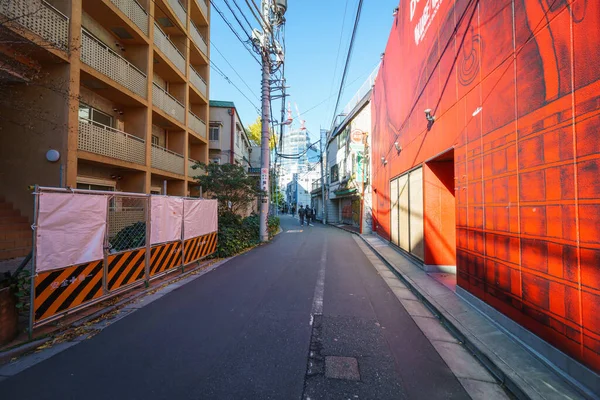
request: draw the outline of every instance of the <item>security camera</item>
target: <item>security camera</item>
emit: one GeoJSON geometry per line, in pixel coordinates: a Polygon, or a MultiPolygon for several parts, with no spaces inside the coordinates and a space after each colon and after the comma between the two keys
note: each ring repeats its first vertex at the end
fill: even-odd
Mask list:
{"type": "Polygon", "coordinates": [[[431,113],[431,109],[427,109],[424,111],[426,116],[427,121],[431,122],[435,121],[435,116],[432,116],[431,113]]]}

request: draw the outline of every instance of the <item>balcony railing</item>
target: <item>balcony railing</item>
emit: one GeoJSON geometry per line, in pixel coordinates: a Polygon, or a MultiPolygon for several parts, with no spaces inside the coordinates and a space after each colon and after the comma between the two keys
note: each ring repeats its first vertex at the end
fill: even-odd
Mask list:
{"type": "Polygon", "coordinates": [[[106,45],[85,30],[82,30],[82,42],[81,61],[142,97],[147,98],[147,78],[145,74],[124,58],[116,53],[106,45]]]}
{"type": "Polygon", "coordinates": [[[177,174],[182,175],[184,174],[184,157],[177,153],[162,147],[152,144],[152,167],[177,174]]]}
{"type": "Polygon", "coordinates": [[[153,104],[180,122],[184,124],[185,110],[184,105],[158,85],[154,81],[153,85],[152,98],[153,104]]]}
{"type": "Polygon", "coordinates": [[[208,6],[206,0],[196,0],[200,7],[205,17],[208,19],[208,6]]]}
{"type": "Polygon", "coordinates": [[[188,160],[188,177],[192,177],[199,176],[200,174],[200,170],[191,168],[199,162],[190,158],[188,160]]]}
{"type": "Polygon", "coordinates": [[[148,14],[144,8],[135,0],[111,0],[111,2],[125,14],[144,34],[148,35],[148,14]]]}
{"type": "Polygon", "coordinates": [[[183,5],[177,0],[167,0],[168,3],[175,13],[177,17],[182,23],[184,27],[186,27],[187,13],[187,12],[183,5]]]}
{"type": "Polygon", "coordinates": [[[207,86],[205,81],[202,77],[194,68],[190,67],[190,80],[194,87],[195,87],[205,96],[206,96],[207,90],[207,86]]]}
{"type": "Polygon", "coordinates": [[[138,137],[84,118],[79,118],[79,132],[78,149],[105,156],[142,165],[145,165],[145,141],[138,137]]]}
{"type": "Polygon", "coordinates": [[[0,3],[0,14],[30,30],[49,42],[57,46],[59,49],[67,51],[69,44],[69,18],[55,8],[44,0],[2,0],[0,3]]]}
{"type": "Polygon", "coordinates": [[[189,113],[188,120],[188,126],[195,132],[199,135],[204,138],[206,138],[206,126],[205,122],[190,111],[189,113]]]}
{"type": "Polygon", "coordinates": [[[321,184],[321,180],[319,179],[314,181],[313,181],[311,185],[311,192],[316,190],[321,189],[322,185],[321,184]]]}
{"type": "Polygon", "coordinates": [[[207,44],[203,36],[193,22],[191,25],[190,33],[191,31],[191,36],[194,42],[203,54],[208,55],[208,49],[207,44]]]}
{"type": "Polygon", "coordinates": [[[174,65],[185,75],[185,58],[181,52],[177,48],[162,30],[159,25],[155,21],[154,42],[157,46],[174,65]]]}

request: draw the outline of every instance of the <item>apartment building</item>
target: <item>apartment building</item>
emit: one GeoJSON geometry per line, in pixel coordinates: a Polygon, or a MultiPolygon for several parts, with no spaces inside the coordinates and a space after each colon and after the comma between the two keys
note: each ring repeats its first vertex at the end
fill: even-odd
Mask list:
{"type": "Polygon", "coordinates": [[[199,190],[192,177],[197,173],[190,168],[197,161],[208,162],[208,120],[210,10],[207,0],[2,0],[0,4],[0,35],[6,44],[0,47],[0,98],[0,182],[0,195],[24,216],[32,218],[33,200],[27,185],[64,186],[76,188],[194,196],[199,190]]]}
{"type": "Polygon", "coordinates": [[[240,118],[234,103],[229,101],[220,101],[210,100],[209,146],[209,158],[210,162],[221,164],[234,164],[239,165],[245,168],[259,167],[259,165],[252,165],[250,161],[253,150],[253,145],[249,139],[245,128],[240,118]]]}

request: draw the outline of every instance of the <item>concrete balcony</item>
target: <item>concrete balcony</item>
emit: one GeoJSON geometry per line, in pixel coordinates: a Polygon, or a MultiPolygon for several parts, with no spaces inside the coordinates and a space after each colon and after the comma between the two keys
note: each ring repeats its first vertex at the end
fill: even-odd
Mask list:
{"type": "Polygon", "coordinates": [[[145,165],[145,141],[135,136],[90,120],[80,118],[79,121],[78,149],[89,152],[113,158],[138,164],[145,165]]]}
{"type": "Polygon", "coordinates": [[[12,0],[12,1],[0,0],[0,14],[5,16],[9,21],[13,21],[33,32],[54,45],[61,50],[68,51],[69,43],[69,18],[44,0],[12,0]]]}
{"type": "Polygon", "coordinates": [[[135,0],[109,0],[118,8],[145,34],[148,35],[148,14],[144,8],[135,0]]]}
{"type": "Polygon", "coordinates": [[[195,24],[191,23],[191,28],[190,30],[192,39],[196,45],[205,56],[209,55],[208,54],[208,47],[206,42],[203,36],[195,25],[195,24]]]}
{"type": "Polygon", "coordinates": [[[82,40],[81,61],[135,93],[143,98],[147,98],[147,78],[145,74],[124,58],[116,53],[86,30],[82,30],[82,40]]]}
{"type": "Polygon", "coordinates": [[[155,83],[153,83],[153,87],[152,98],[153,104],[183,124],[185,121],[185,109],[184,105],[171,95],[158,85],[155,83]]]}
{"type": "Polygon", "coordinates": [[[191,167],[195,165],[199,162],[195,160],[191,159],[188,159],[188,177],[192,178],[200,175],[200,169],[194,169],[191,167]]]}
{"type": "Polygon", "coordinates": [[[188,120],[188,124],[189,128],[193,130],[196,133],[203,138],[206,138],[206,132],[207,134],[206,126],[205,122],[190,111],[189,113],[188,120]]]}
{"type": "Polygon", "coordinates": [[[196,70],[191,67],[190,68],[190,80],[193,86],[202,94],[206,97],[207,95],[207,85],[205,81],[202,77],[196,70]]]}
{"type": "Polygon", "coordinates": [[[184,173],[184,156],[182,155],[162,147],[152,144],[152,167],[162,170],[181,175],[185,174],[184,173]]]}
{"type": "Polygon", "coordinates": [[[183,25],[183,26],[187,28],[186,22],[187,20],[187,12],[183,5],[177,0],[167,0],[167,2],[177,17],[183,25]]]}
{"type": "Polygon", "coordinates": [[[155,44],[161,51],[182,73],[184,75],[186,74],[185,69],[185,58],[183,55],[171,41],[155,21],[154,40],[155,44]]]}
{"type": "Polygon", "coordinates": [[[208,18],[208,6],[205,0],[196,0],[196,1],[205,17],[208,18]]]}

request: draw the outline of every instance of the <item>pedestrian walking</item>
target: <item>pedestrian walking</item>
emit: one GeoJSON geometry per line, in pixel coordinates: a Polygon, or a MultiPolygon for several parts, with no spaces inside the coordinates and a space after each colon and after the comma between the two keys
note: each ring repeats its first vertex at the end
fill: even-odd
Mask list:
{"type": "Polygon", "coordinates": [[[303,205],[300,205],[298,212],[299,217],[301,226],[305,225],[304,224],[304,220],[306,215],[306,211],[303,207],[303,205]]]}
{"type": "Polygon", "coordinates": [[[296,207],[294,206],[292,206],[291,209],[292,216],[295,216],[296,212],[296,207]]]}
{"type": "Polygon", "coordinates": [[[310,223],[313,218],[313,211],[311,207],[309,206],[307,206],[305,210],[306,216],[307,227],[308,225],[312,226],[310,223]]]}

